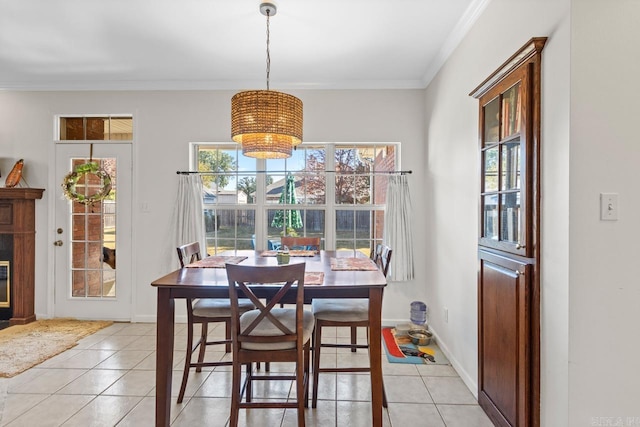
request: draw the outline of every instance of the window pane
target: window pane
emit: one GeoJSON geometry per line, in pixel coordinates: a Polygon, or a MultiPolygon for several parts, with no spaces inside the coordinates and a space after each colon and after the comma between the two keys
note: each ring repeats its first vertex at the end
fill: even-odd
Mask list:
{"type": "Polygon", "coordinates": [[[133,140],[133,119],[130,117],[111,117],[110,126],[110,133],[109,140],[133,140]]]}
{"type": "Polygon", "coordinates": [[[483,192],[498,191],[498,148],[494,147],[486,150],[483,152],[484,160],[484,175],[483,192]]]}
{"type": "Polygon", "coordinates": [[[266,199],[267,203],[274,204],[299,204],[301,199],[301,193],[303,190],[303,181],[301,176],[290,174],[288,177],[283,175],[276,175],[277,179],[267,186],[266,199]]]}
{"type": "Polygon", "coordinates": [[[336,212],[336,249],[355,249],[355,241],[358,235],[356,228],[356,212],[360,213],[361,212],[350,210],[340,210],[336,212]]]}
{"type": "Polygon", "coordinates": [[[372,223],[373,224],[371,237],[373,240],[371,247],[375,247],[375,243],[382,243],[384,224],[384,211],[380,210],[370,212],[373,218],[372,223]]]}
{"type": "Polygon", "coordinates": [[[503,139],[520,132],[521,120],[520,122],[521,108],[521,99],[520,92],[521,86],[519,82],[502,94],[502,137],[503,139]]]}
{"type": "Polygon", "coordinates": [[[508,142],[501,145],[501,190],[520,189],[520,141],[518,140],[508,142]]]}
{"type": "Polygon", "coordinates": [[[256,197],[257,183],[255,175],[250,176],[244,175],[238,175],[237,190],[237,204],[256,204],[256,197]]]}
{"type": "Polygon", "coordinates": [[[84,121],[82,117],[70,117],[66,118],[60,118],[60,140],[84,140],[84,121]]]}
{"type": "MultiPolygon", "coordinates": [[[[218,203],[225,203],[221,200],[217,200],[220,194],[224,194],[227,202],[229,198],[236,199],[237,178],[236,173],[238,169],[238,149],[213,149],[199,148],[198,153],[198,170],[202,172],[213,172],[213,174],[203,174],[202,178],[205,202],[218,203]]],[[[255,160],[254,158],[253,166],[251,170],[255,170],[255,160]]]]}
{"type": "Polygon", "coordinates": [[[340,175],[336,174],[335,179],[335,204],[355,204],[355,177],[352,175],[340,175]]]}
{"type": "Polygon", "coordinates": [[[484,136],[484,146],[488,145],[498,142],[499,134],[499,98],[495,98],[484,107],[484,127],[485,131],[484,136]]]}
{"type": "Polygon", "coordinates": [[[494,194],[494,195],[483,196],[482,200],[483,206],[483,230],[482,237],[498,240],[498,212],[497,208],[498,200],[498,195],[494,194]]]}
{"type": "MultiPolygon", "coordinates": [[[[321,240],[325,238],[325,210],[306,210],[304,212],[305,236],[314,237],[321,237],[321,240]]],[[[322,246],[321,249],[325,249],[322,246]]]]}
{"type": "Polygon", "coordinates": [[[109,117],[86,117],[86,140],[105,140],[109,139],[109,117]]]}
{"type": "Polygon", "coordinates": [[[371,181],[372,183],[372,190],[373,198],[372,203],[382,205],[386,204],[386,200],[388,184],[389,180],[389,175],[375,175],[371,181]]]}
{"type": "Polygon", "coordinates": [[[500,240],[516,243],[519,242],[520,218],[520,192],[514,192],[512,193],[502,194],[500,210],[501,214],[501,227],[500,240]]]}
{"type": "Polygon", "coordinates": [[[240,249],[252,249],[252,240],[255,233],[255,210],[251,209],[205,209],[204,215],[205,219],[205,230],[207,245],[207,253],[212,254],[216,254],[222,251],[240,249]]]}

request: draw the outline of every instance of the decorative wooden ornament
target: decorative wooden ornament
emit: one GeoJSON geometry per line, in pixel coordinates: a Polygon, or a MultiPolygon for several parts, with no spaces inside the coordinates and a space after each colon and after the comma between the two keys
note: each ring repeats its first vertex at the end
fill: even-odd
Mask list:
{"type": "Polygon", "coordinates": [[[16,162],[16,163],[7,177],[5,181],[5,187],[10,188],[14,187],[20,182],[22,175],[23,166],[24,162],[22,158],[16,162]]]}

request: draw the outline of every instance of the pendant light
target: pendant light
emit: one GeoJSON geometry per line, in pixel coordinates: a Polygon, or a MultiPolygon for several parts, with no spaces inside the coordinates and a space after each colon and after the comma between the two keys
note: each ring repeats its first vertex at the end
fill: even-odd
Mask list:
{"type": "Polygon", "coordinates": [[[291,156],[292,148],[302,142],[303,111],[301,100],[291,95],[281,92],[270,90],[270,55],[269,46],[270,38],[269,23],[270,17],[276,15],[276,6],[271,3],[261,3],[260,12],[266,16],[267,37],[266,50],[267,55],[266,90],[253,90],[240,92],[233,96],[231,102],[231,134],[233,141],[241,144],[243,155],[256,158],[271,159],[287,158],[291,156]]]}

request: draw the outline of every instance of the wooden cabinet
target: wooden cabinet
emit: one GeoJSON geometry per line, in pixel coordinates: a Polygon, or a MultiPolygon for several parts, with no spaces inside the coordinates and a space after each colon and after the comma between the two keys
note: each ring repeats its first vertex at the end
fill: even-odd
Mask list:
{"type": "Polygon", "coordinates": [[[2,309],[9,319],[11,325],[18,324],[25,324],[35,320],[34,306],[35,288],[34,284],[35,276],[35,199],[42,199],[43,189],[25,188],[0,188],[0,257],[2,261],[8,261],[10,277],[9,307],[2,309]]]}
{"type": "Polygon", "coordinates": [[[497,426],[539,426],[539,333],[540,187],[540,71],[541,53],[547,38],[533,38],[470,94],[479,100],[479,145],[481,164],[478,250],[479,258],[478,291],[478,323],[479,403],[497,426]]]}

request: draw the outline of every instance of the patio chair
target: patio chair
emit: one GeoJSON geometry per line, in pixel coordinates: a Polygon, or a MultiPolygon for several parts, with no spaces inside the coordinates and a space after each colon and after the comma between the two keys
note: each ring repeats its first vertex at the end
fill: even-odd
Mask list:
{"type": "Polygon", "coordinates": [[[281,239],[281,248],[287,247],[289,249],[314,250],[319,252],[321,248],[321,237],[303,237],[283,236],[281,239]]]}

